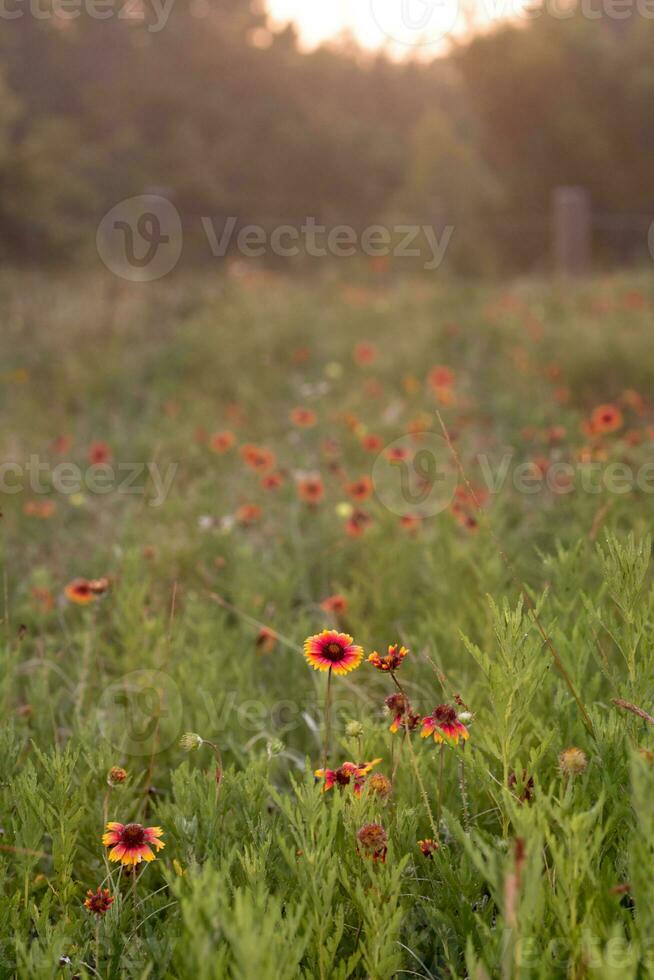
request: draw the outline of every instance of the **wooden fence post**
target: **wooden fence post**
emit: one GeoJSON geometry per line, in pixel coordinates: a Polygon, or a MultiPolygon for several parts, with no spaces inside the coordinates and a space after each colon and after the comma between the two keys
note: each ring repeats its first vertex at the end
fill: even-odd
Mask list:
{"type": "Polygon", "coordinates": [[[569,276],[582,276],[588,274],[591,268],[591,208],[589,195],[585,188],[576,186],[561,186],[554,189],[552,204],[554,265],[557,273],[569,276]]]}

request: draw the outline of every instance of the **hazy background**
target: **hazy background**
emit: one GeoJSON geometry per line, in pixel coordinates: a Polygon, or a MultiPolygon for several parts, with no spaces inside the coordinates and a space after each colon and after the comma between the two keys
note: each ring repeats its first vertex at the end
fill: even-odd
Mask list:
{"type": "Polygon", "coordinates": [[[272,0],[273,21],[262,4],[235,0],[4,0],[0,21],[0,249],[5,262],[71,263],[94,255],[97,222],[120,200],[155,189],[175,203],[184,227],[186,264],[211,260],[199,221],[206,215],[218,224],[231,214],[242,224],[302,223],[308,215],[328,224],[344,222],[360,229],[372,223],[413,222],[456,226],[447,262],[455,272],[543,270],[549,265],[551,196],[557,185],[582,185],[592,197],[595,260],[603,265],[649,261],[648,230],[654,210],[654,4],[645,0],[586,0],[582,6],[557,2],[526,10],[489,0],[455,6],[402,8],[401,0],[362,0],[354,3],[272,0]],[[352,34],[316,48],[319,40],[347,26],[352,34]],[[302,10],[301,37],[283,18],[302,10]]]}

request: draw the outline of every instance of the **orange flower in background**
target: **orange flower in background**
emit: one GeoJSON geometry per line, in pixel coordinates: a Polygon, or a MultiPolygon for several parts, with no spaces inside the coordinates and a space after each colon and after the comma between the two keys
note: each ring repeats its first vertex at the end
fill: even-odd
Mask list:
{"type": "Polygon", "coordinates": [[[438,365],[431,370],[428,377],[429,383],[433,389],[438,391],[442,389],[449,388],[454,385],[456,378],[455,373],[448,367],[442,365],[438,365]]]}
{"type": "Polygon", "coordinates": [[[54,501],[46,500],[44,501],[28,501],[24,504],[23,511],[25,515],[42,519],[48,519],[52,517],[56,511],[56,504],[54,501]]]}
{"type": "Polygon", "coordinates": [[[352,514],[348,517],[345,528],[346,532],[350,537],[357,538],[362,536],[372,523],[372,518],[362,510],[354,510],[352,514]]]}
{"type": "Polygon", "coordinates": [[[237,510],[235,516],[237,523],[243,526],[252,526],[260,521],[262,514],[262,510],[258,505],[250,503],[243,503],[237,510]]]}
{"type": "Polygon", "coordinates": [[[328,597],[321,602],[321,608],[323,611],[337,615],[342,615],[348,610],[348,602],[346,598],[339,594],[335,594],[328,597]]]}
{"type": "Polygon", "coordinates": [[[634,410],[637,414],[642,415],[646,409],[646,402],[642,395],[633,389],[628,389],[623,392],[621,399],[623,403],[634,410]]]}
{"type": "Polygon", "coordinates": [[[107,443],[100,441],[92,443],[88,451],[88,458],[90,463],[94,465],[101,464],[109,462],[112,457],[111,450],[107,443]]]}
{"type": "Polygon", "coordinates": [[[415,515],[406,514],[400,518],[400,527],[406,532],[410,534],[415,533],[419,530],[422,522],[421,518],[415,515]]]}
{"type": "Polygon", "coordinates": [[[278,641],[278,635],[271,629],[265,626],[260,629],[255,642],[257,652],[261,654],[270,654],[275,648],[278,641]]]}
{"type": "Polygon", "coordinates": [[[408,649],[403,646],[398,649],[398,644],[388,646],[388,653],[383,656],[376,652],[371,653],[368,658],[368,662],[378,670],[386,672],[393,672],[398,670],[409,651],[408,649]]]}
{"type": "Polygon", "coordinates": [[[469,737],[468,731],[464,724],[458,719],[455,708],[447,704],[442,704],[437,706],[431,714],[422,719],[421,738],[433,737],[435,742],[456,745],[461,741],[466,741],[469,737]]]}
{"type": "Polygon", "coordinates": [[[384,444],[382,438],[376,435],[369,434],[363,436],[361,439],[361,445],[366,452],[377,453],[382,449],[384,444]]]}
{"type": "Polygon", "coordinates": [[[241,447],[240,454],[245,464],[250,468],[259,471],[265,471],[274,468],[276,460],[274,454],[268,449],[252,444],[246,444],[241,447]]]}
{"type": "Polygon", "coordinates": [[[351,784],[355,795],[360,795],[366,777],[374,767],[381,762],[381,757],[374,760],[358,765],[351,762],[344,762],[337,770],[321,769],[315,771],[316,778],[324,779],[322,792],[326,792],[336,786],[342,788],[351,784]]]}
{"type": "Polygon", "coordinates": [[[315,426],[317,419],[316,413],[312,410],[304,407],[296,407],[291,411],[290,415],[292,423],[301,428],[309,428],[315,426]]]}
{"type": "Polygon", "coordinates": [[[87,892],[87,897],[84,903],[84,907],[89,911],[99,916],[106,914],[109,910],[114,900],[109,890],[98,887],[94,893],[90,888],[87,892]]]}
{"type": "Polygon", "coordinates": [[[267,491],[273,491],[278,489],[283,485],[284,479],[283,475],[279,472],[272,472],[274,473],[264,474],[260,480],[260,484],[263,489],[267,491]]]}
{"type": "Polygon", "coordinates": [[[70,601],[77,604],[84,605],[92,602],[107,591],[109,587],[109,580],[105,578],[94,580],[89,580],[81,577],[73,580],[64,587],[64,596],[70,601]]]}
{"type": "Polygon", "coordinates": [[[218,454],[223,454],[227,452],[235,445],[236,439],[234,433],[228,430],[224,430],[216,433],[210,438],[209,446],[212,451],[218,454]]]}
{"type": "Polygon", "coordinates": [[[601,404],[592,413],[590,419],[590,428],[592,433],[597,434],[609,434],[617,431],[622,427],[624,420],[621,410],[616,406],[612,404],[601,404]]]}
{"type": "Polygon", "coordinates": [[[367,342],[362,342],[357,344],[354,350],[354,361],[360,366],[365,366],[374,362],[377,357],[377,349],[374,344],[367,342]]]}
{"type": "Polygon", "coordinates": [[[60,435],[52,442],[51,447],[52,452],[61,455],[68,453],[72,447],[73,441],[71,437],[67,435],[60,435]]]}
{"type": "Polygon", "coordinates": [[[408,460],[411,454],[408,448],[401,446],[393,446],[385,451],[385,457],[391,462],[402,462],[408,460]]]}
{"type": "Polygon", "coordinates": [[[348,484],[345,489],[349,496],[353,499],[359,502],[365,501],[372,495],[373,489],[373,484],[371,479],[367,476],[363,476],[358,479],[348,484]]]}
{"type": "Polygon", "coordinates": [[[298,482],[297,491],[299,498],[306,503],[314,505],[322,501],[324,494],[324,485],[322,481],[319,477],[308,477],[298,482]]]}
{"type": "Polygon", "coordinates": [[[32,587],[31,594],[34,599],[40,606],[42,611],[47,612],[51,610],[54,606],[54,598],[49,589],[42,587],[32,587]]]}
{"type": "Polygon", "coordinates": [[[304,645],[304,656],[307,662],[314,670],[323,671],[331,671],[338,675],[344,675],[359,667],[363,658],[363,648],[355,644],[350,635],[331,630],[325,630],[320,633],[306,639],[304,645]]]}
{"type": "Polygon", "coordinates": [[[152,827],[146,828],[137,823],[122,824],[117,822],[109,822],[107,826],[107,831],[102,838],[103,845],[108,848],[112,848],[109,853],[109,859],[127,866],[135,866],[142,861],[151,862],[156,858],[151,848],[154,847],[157,852],[166,845],[160,840],[164,831],[159,827],[152,827]]]}

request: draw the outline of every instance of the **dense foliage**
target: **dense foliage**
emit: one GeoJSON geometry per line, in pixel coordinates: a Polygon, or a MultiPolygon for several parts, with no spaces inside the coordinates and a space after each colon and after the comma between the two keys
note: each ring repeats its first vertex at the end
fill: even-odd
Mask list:
{"type": "Polygon", "coordinates": [[[652,975],[654,595],[650,561],[653,356],[651,283],[621,280],[589,283],[569,293],[532,286],[506,291],[398,288],[386,292],[330,283],[315,291],[270,276],[257,280],[106,287],[104,281],[13,276],[0,282],[3,323],[3,619],[0,778],[0,976],[36,979],[54,977],[339,978],[442,977],[644,977],[652,975]],[[454,746],[389,728],[393,675],[368,663],[333,681],[328,768],[377,761],[371,772],[324,792],[312,773],[324,764],[326,677],[304,662],[301,643],[327,626],[347,631],[367,654],[400,643],[409,648],[395,676],[421,718],[446,702],[471,736],[454,746]],[[424,446],[425,430],[440,435],[439,411],[462,467],[452,505],[429,518],[384,507],[374,478],[376,454],[403,438],[424,446]],[[543,486],[534,494],[512,479],[488,493],[479,454],[497,466],[508,451],[513,473],[544,475],[565,460],[576,478],[593,465],[600,477],[616,465],[650,477],[625,489],[543,486]],[[162,827],[165,848],[134,877],[109,858],[101,839],[107,821],[162,827]],[[100,490],[59,485],[61,463],[106,474],[100,490]],[[152,466],[127,488],[111,478],[123,465],[152,466]],[[172,481],[161,495],[154,477],[174,465],[172,481]],[[97,913],[82,906],[91,889],[97,913]]]}

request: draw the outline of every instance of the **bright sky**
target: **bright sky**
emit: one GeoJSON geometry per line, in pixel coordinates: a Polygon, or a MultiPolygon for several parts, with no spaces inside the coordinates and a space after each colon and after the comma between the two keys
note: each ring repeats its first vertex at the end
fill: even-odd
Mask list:
{"type": "Polygon", "coordinates": [[[304,43],[311,46],[348,29],[363,46],[370,48],[389,47],[397,55],[413,53],[429,55],[443,48],[449,34],[463,32],[466,27],[465,11],[474,9],[476,22],[485,23],[497,17],[510,15],[522,6],[525,0],[268,0],[268,7],[275,20],[282,22],[293,20],[297,23],[304,43]]]}

